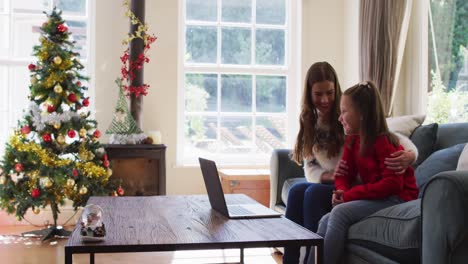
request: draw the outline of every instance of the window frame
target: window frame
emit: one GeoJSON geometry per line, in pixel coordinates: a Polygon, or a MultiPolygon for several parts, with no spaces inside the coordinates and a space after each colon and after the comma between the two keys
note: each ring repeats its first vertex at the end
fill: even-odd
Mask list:
{"type": "MultiPolygon", "coordinates": [[[[301,1],[295,1],[285,0],[286,5],[285,26],[258,25],[252,22],[248,23],[241,23],[221,22],[221,0],[217,0],[217,22],[186,22],[186,0],[179,0],[179,15],[178,70],[177,123],[177,133],[176,166],[183,167],[199,166],[196,161],[188,162],[184,160],[185,137],[184,133],[185,127],[184,123],[186,117],[185,108],[185,73],[201,73],[216,74],[219,92],[221,85],[221,74],[246,74],[252,76],[252,84],[256,83],[256,75],[266,76],[270,75],[286,77],[286,111],[277,114],[282,116],[286,115],[286,146],[292,146],[297,128],[297,116],[300,106],[299,102],[302,90],[301,73],[301,43],[302,5],[301,1]],[[186,45],[186,27],[194,25],[206,25],[217,26],[217,58],[216,63],[185,63],[186,45]],[[221,64],[221,42],[222,34],[220,29],[226,26],[243,27],[252,29],[251,38],[251,56],[252,60],[249,65],[221,64]],[[255,65],[255,32],[257,28],[274,29],[285,29],[285,62],[283,66],[267,65],[255,65]]],[[[217,160],[220,166],[227,165],[234,167],[250,167],[255,166],[264,167],[268,165],[268,160],[256,160],[254,155],[246,155],[246,158],[227,162],[227,154],[222,155],[217,160]]],[[[255,84],[252,89],[252,112],[233,112],[236,117],[242,116],[255,117],[267,116],[267,114],[256,112],[255,108],[255,84]]],[[[255,12],[256,0],[252,0],[252,18],[255,19],[255,12]]],[[[212,113],[216,118],[220,110],[218,104],[218,110],[212,113]]],[[[229,116],[230,113],[223,112],[223,116],[229,116]]],[[[218,97],[222,95],[218,92],[218,97]]],[[[221,118],[217,120],[218,124],[221,118]]]]}
{"type": "MultiPolygon", "coordinates": [[[[14,71],[12,67],[24,67],[26,70],[29,63],[36,61],[35,56],[22,57],[14,56],[13,51],[14,40],[12,27],[15,16],[31,16],[35,18],[39,18],[41,21],[45,20],[45,15],[41,12],[13,12],[13,7],[12,2],[16,0],[5,0],[5,11],[0,13],[0,15],[8,17],[8,28],[9,32],[8,53],[6,57],[0,57],[0,67],[6,67],[7,77],[7,89],[0,89],[0,96],[7,96],[7,106],[0,108],[0,115],[6,114],[7,118],[7,132],[0,131],[0,155],[3,155],[7,141],[13,130],[16,126],[18,119],[22,117],[20,113],[28,108],[28,105],[15,106],[12,97],[14,71]]],[[[85,14],[81,15],[71,14],[73,15],[62,14],[62,18],[66,21],[73,20],[71,21],[86,22],[86,59],[80,59],[80,62],[84,65],[87,77],[89,76],[87,95],[94,99],[95,91],[95,61],[91,59],[95,57],[95,20],[96,5],[95,1],[83,0],[85,3],[85,14]]],[[[50,12],[57,1],[58,0],[48,0],[47,5],[46,12],[50,12]]],[[[94,117],[94,113],[95,103],[92,99],[88,109],[94,117]]],[[[32,44],[30,51],[32,54],[32,44]]],[[[28,78],[28,87],[29,85],[29,75],[28,78]]]]}

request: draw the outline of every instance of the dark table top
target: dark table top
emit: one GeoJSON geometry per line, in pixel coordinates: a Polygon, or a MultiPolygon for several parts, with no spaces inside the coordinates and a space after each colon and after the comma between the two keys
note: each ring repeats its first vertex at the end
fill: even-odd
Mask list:
{"type": "MultiPolygon", "coordinates": [[[[206,195],[189,195],[187,196],[150,196],[128,197],[91,197],[87,203],[99,205],[103,210],[103,221],[106,226],[107,235],[105,241],[91,243],[81,241],[80,232],[80,223],[78,223],[65,247],[66,251],[76,253],[167,251],[178,250],[207,249],[236,248],[269,247],[310,245],[320,245],[324,242],[321,237],[283,217],[277,218],[246,219],[238,220],[229,219],[212,209],[206,195]]],[[[250,198],[241,194],[227,194],[226,199],[228,204],[241,203],[256,203],[250,198]]]]}

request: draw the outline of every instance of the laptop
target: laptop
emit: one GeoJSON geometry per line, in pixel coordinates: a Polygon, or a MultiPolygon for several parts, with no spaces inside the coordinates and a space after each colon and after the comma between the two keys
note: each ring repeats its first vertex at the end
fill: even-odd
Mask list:
{"type": "Polygon", "coordinates": [[[199,161],[209,199],[212,208],[227,217],[233,219],[257,218],[280,217],[281,214],[258,203],[246,204],[233,204],[227,205],[225,199],[220,179],[216,165],[214,161],[201,158],[199,158],[199,161]]]}

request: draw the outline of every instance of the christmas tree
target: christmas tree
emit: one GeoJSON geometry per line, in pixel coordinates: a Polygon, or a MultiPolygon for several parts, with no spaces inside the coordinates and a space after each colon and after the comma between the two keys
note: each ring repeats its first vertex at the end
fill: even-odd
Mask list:
{"type": "Polygon", "coordinates": [[[75,209],[85,205],[90,196],[112,194],[116,190],[115,185],[110,179],[112,172],[109,167],[110,163],[104,149],[98,140],[102,133],[97,128],[97,122],[89,118],[90,114],[86,109],[90,99],[84,96],[87,89],[83,83],[88,79],[79,72],[84,68],[77,58],[79,54],[73,51],[74,42],[70,41],[70,32],[61,16],[61,11],[54,8],[41,27],[40,45],[34,46],[33,53],[38,62],[28,65],[31,74],[30,93],[29,98],[31,102],[29,109],[25,111],[23,119],[18,121],[18,126],[6,146],[5,154],[0,164],[2,173],[0,177],[0,207],[21,220],[26,212],[30,208],[37,214],[42,207],[51,206],[55,228],[60,207],[66,198],[72,200],[75,209]]]}

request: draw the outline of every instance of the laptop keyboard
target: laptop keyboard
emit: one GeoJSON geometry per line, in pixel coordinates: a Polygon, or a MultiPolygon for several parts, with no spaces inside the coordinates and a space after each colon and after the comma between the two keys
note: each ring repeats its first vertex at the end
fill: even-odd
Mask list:
{"type": "Polygon", "coordinates": [[[255,213],[241,206],[229,206],[228,209],[230,214],[233,215],[255,215],[255,213]]]}

